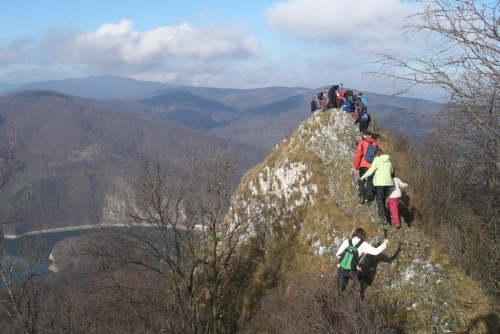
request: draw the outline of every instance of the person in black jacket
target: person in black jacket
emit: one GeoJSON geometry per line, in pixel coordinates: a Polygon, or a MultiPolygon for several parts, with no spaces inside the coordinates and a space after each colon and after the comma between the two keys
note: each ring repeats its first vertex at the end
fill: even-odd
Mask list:
{"type": "Polygon", "coordinates": [[[318,108],[317,107],[316,97],[313,97],[313,99],[311,103],[311,112],[315,112],[318,108]]]}
{"type": "Polygon", "coordinates": [[[328,96],[329,106],[331,106],[331,108],[337,108],[336,103],[336,92],[338,89],[339,85],[333,85],[328,91],[328,96]]]}

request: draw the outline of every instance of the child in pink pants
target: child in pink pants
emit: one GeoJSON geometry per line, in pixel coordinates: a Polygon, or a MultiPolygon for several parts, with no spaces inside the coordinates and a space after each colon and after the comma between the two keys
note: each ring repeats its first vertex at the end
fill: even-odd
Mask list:
{"type": "Polygon", "coordinates": [[[389,197],[388,202],[389,210],[396,228],[400,228],[401,227],[398,208],[398,202],[402,195],[400,188],[408,187],[408,184],[403,182],[398,178],[393,175],[393,179],[394,185],[390,187],[389,192],[389,197]]]}

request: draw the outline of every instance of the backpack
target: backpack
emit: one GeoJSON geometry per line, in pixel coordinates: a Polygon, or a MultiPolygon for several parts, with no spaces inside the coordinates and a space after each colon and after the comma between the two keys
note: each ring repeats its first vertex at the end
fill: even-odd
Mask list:
{"type": "Polygon", "coordinates": [[[368,142],[368,146],[365,153],[364,157],[365,159],[368,163],[372,163],[375,157],[376,146],[372,144],[373,143],[366,141],[368,142]]]}
{"type": "Polygon", "coordinates": [[[315,112],[318,108],[317,107],[316,102],[314,99],[311,103],[311,112],[315,112]]]}
{"type": "Polygon", "coordinates": [[[344,93],[346,92],[342,89],[343,90],[338,90],[338,94],[337,99],[343,99],[344,97],[344,93]]]}
{"type": "Polygon", "coordinates": [[[363,242],[363,240],[361,240],[355,245],[353,245],[352,240],[353,239],[349,239],[348,242],[349,242],[349,246],[343,251],[339,258],[340,267],[345,270],[352,271],[356,271],[357,269],[359,259],[359,255],[358,248],[363,242]]]}
{"type": "Polygon", "coordinates": [[[324,95],[322,91],[320,92],[319,92],[317,96],[319,100],[323,100],[324,99],[324,95]]]}
{"type": "Polygon", "coordinates": [[[358,106],[359,110],[366,110],[366,107],[363,101],[358,98],[358,106]]]}
{"type": "Polygon", "coordinates": [[[366,98],[365,100],[364,96],[360,96],[359,98],[360,100],[364,105],[366,108],[366,98]]]}
{"type": "Polygon", "coordinates": [[[369,116],[367,112],[364,111],[361,113],[360,122],[368,122],[369,120],[369,116]]]}

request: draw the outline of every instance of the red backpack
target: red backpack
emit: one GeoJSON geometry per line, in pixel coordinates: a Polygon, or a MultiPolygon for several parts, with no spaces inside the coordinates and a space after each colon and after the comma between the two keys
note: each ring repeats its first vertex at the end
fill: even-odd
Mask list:
{"type": "Polygon", "coordinates": [[[344,97],[344,93],[346,92],[342,89],[343,90],[339,90],[338,93],[337,99],[343,99],[344,97]]]}

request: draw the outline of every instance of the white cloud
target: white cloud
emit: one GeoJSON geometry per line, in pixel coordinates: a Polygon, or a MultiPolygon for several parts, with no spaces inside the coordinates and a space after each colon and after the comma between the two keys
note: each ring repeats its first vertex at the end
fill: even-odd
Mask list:
{"type": "Polygon", "coordinates": [[[125,19],[118,23],[105,24],[95,31],[91,32],[70,32],[57,30],[51,31],[43,43],[43,47],[51,59],[60,62],[74,62],[86,64],[92,67],[148,66],[168,61],[176,57],[189,57],[199,59],[243,59],[261,56],[261,48],[259,40],[254,36],[247,34],[240,26],[228,27],[214,24],[202,27],[193,27],[186,23],[181,23],[174,26],[159,27],[155,29],[146,31],[133,31],[133,22],[125,19]]]}
{"type": "Polygon", "coordinates": [[[142,31],[135,29],[132,20],[104,24],[94,31],[84,31],[72,29],[50,28],[41,39],[16,39],[7,44],[0,42],[0,81],[13,82],[38,81],[106,74],[110,74],[151,81],[212,87],[249,88],[277,86],[325,87],[331,84],[343,82],[347,87],[390,94],[391,88],[382,88],[383,84],[362,74],[368,70],[373,69],[374,53],[391,53],[408,52],[420,46],[417,39],[401,35],[400,27],[406,22],[404,18],[417,10],[412,4],[389,0],[354,2],[323,0],[283,0],[273,4],[264,12],[268,25],[281,34],[262,30],[259,38],[249,32],[254,27],[230,22],[209,24],[204,26],[194,26],[185,22],[142,31]]]}
{"type": "Polygon", "coordinates": [[[293,74],[292,82],[302,82],[305,87],[316,87],[343,82],[346,87],[385,94],[393,94],[395,87],[385,85],[380,78],[365,73],[382,69],[376,62],[379,58],[376,54],[423,54],[431,52],[434,46],[423,43],[428,36],[423,33],[412,35],[404,35],[402,27],[410,23],[408,17],[422,10],[422,2],[397,0],[357,1],[306,0],[280,0],[262,12],[269,27],[277,32],[290,44],[301,45],[305,49],[310,51],[308,55],[302,53],[302,59],[289,58],[288,63],[295,62],[295,68],[300,69],[293,74]]]}
{"type": "Polygon", "coordinates": [[[334,43],[339,47],[347,47],[346,50],[355,51],[361,49],[370,51],[379,50],[381,46],[392,49],[397,48],[397,43],[400,39],[401,31],[397,30],[402,26],[405,17],[415,12],[416,7],[409,3],[402,3],[397,0],[355,1],[307,0],[290,0],[275,3],[264,11],[269,26],[285,35],[306,40],[322,40],[326,43],[334,43]]]}
{"type": "Polygon", "coordinates": [[[29,53],[29,49],[33,39],[27,37],[23,37],[14,40],[10,42],[3,46],[0,45],[0,65],[5,65],[16,61],[19,59],[25,58],[29,53]]]}
{"type": "MultiPolygon", "coordinates": [[[[228,80],[235,84],[239,79],[241,87],[245,87],[246,77],[234,77],[239,67],[244,67],[255,61],[260,62],[264,53],[258,37],[249,34],[244,25],[231,23],[219,24],[211,24],[199,27],[195,27],[184,22],[175,25],[159,27],[145,31],[134,30],[133,21],[123,20],[121,22],[104,24],[94,31],[84,31],[50,28],[43,37],[37,40],[33,38],[14,40],[7,44],[0,43],[0,81],[16,82],[37,81],[59,78],[61,71],[66,71],[69,77],[78,77],[105,74],[113,74],[147,80],[156,80],[175,84],[206,85],[213,84],[222,88],[228,80]]],[[[254,77],[256,73],[247,73],[254,77]]]]}

